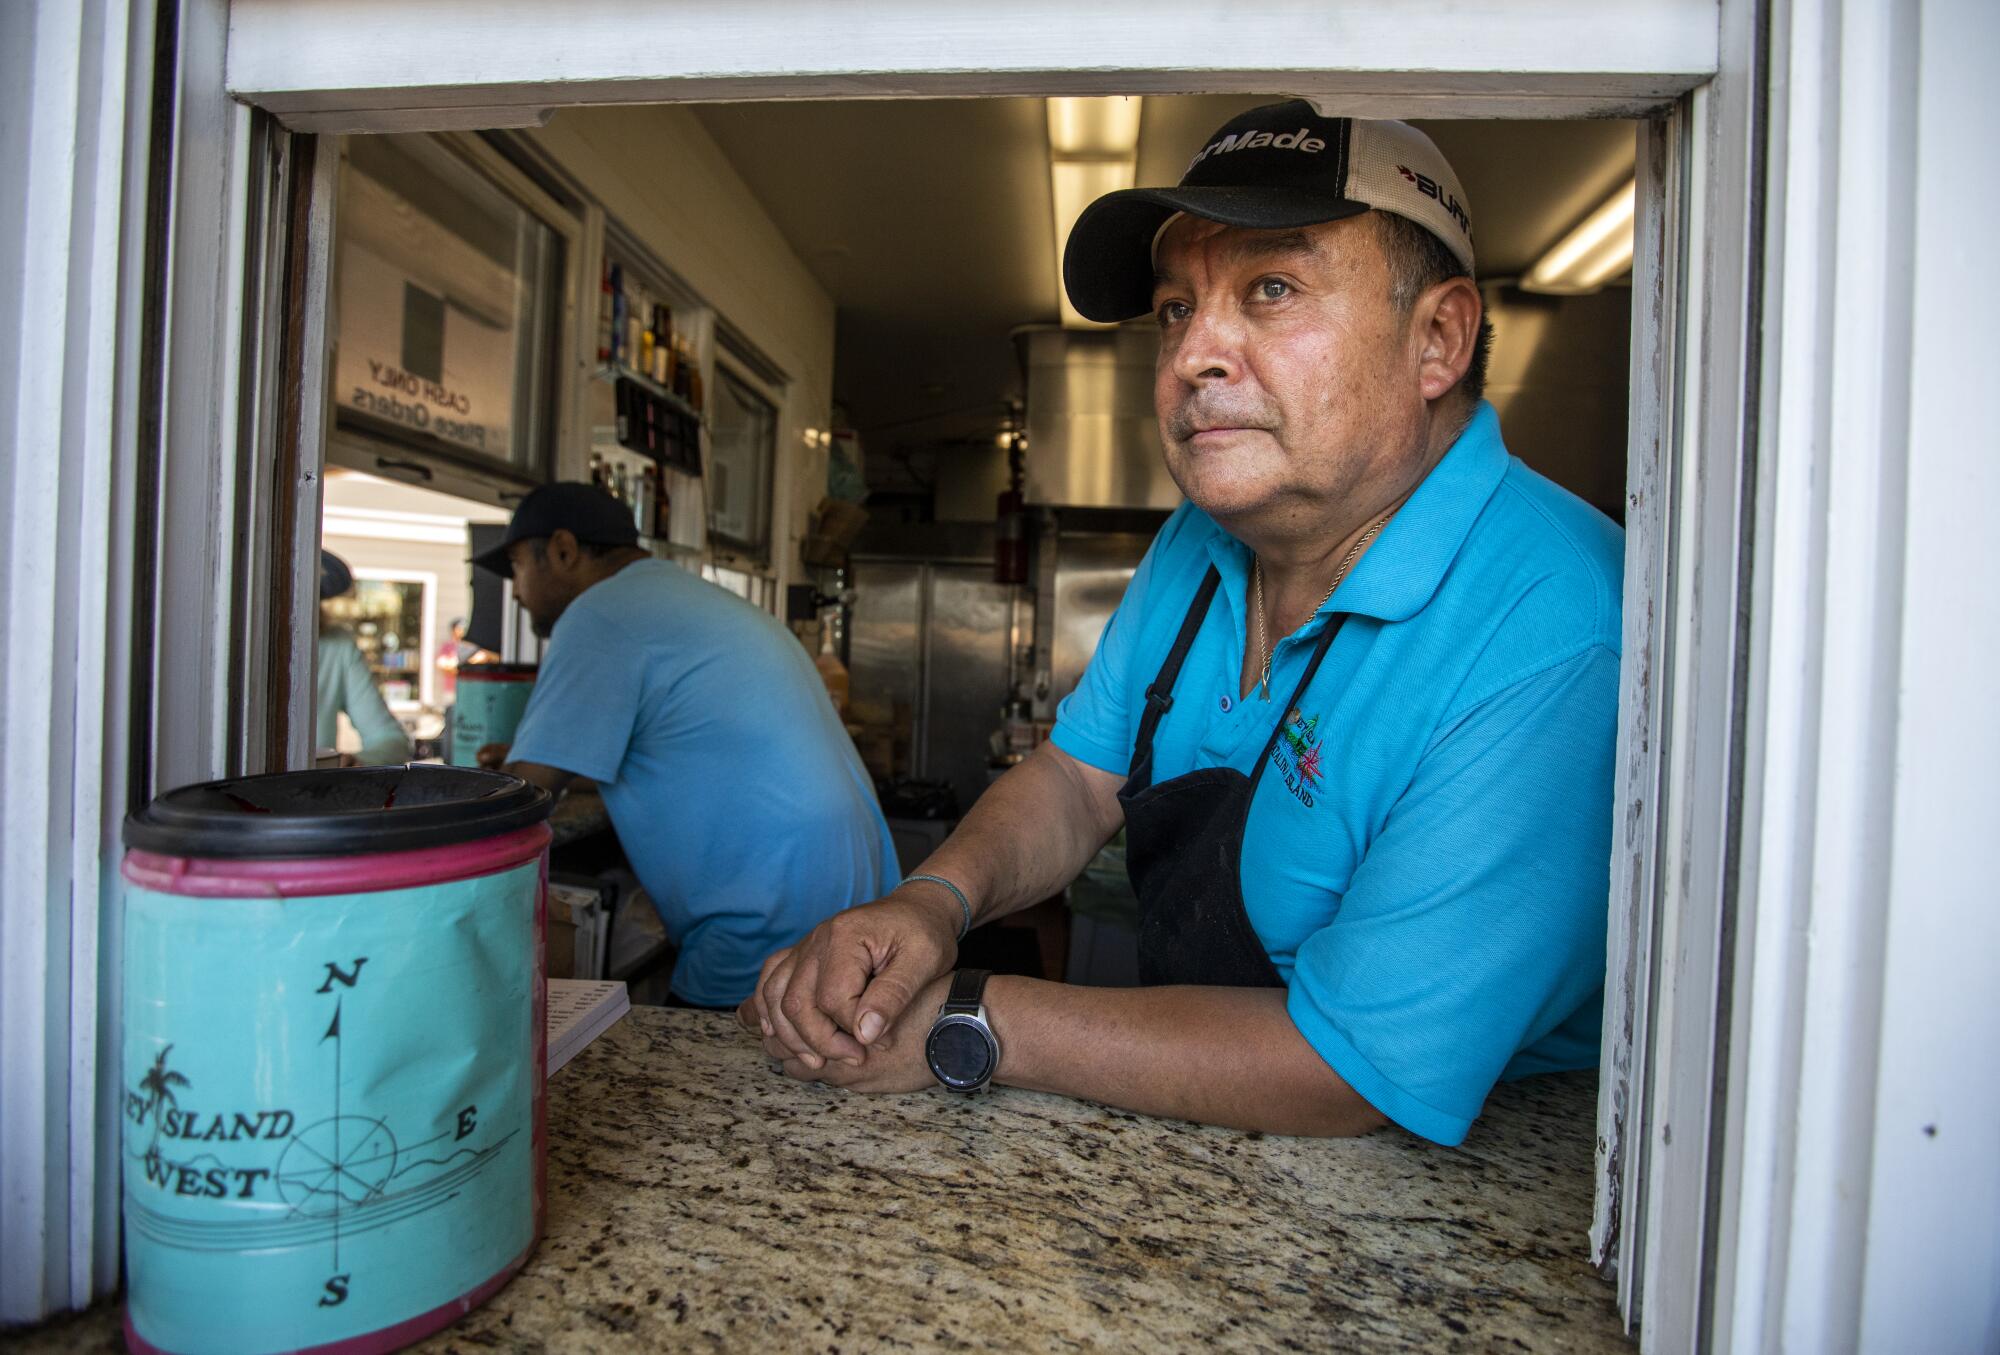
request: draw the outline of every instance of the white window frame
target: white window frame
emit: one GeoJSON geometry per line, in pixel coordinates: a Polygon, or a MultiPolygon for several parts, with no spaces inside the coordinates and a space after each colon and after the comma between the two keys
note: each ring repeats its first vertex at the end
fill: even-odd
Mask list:
{"type": "MultiPolygon", "coordinates": [[[[1956,644],[1940,652],[1936,603],[1978,558],[1948,548],[1971,485],[2000,497],[1964,397],[1927,400],[1941,370],[1971,389],[2000,359],[1992,333],[1955,328],[1946,251],[1993,213],[1993,176],[1954,171],[1986,163],[1975,56],[1999,46],[1992,6],[1964,0],[1872,6],[1857,0],[1557,0],[1513,10],[1439,0],[1282,2],[1255,16],[1185,0],[1024,1],[975,9],[944,0],[861,14],[800,0],[646,8],[517,0],[404,0],[389,23],[426,41],[386,42],[379,14],[271,0],[180,0],[169,154],[160,435],[65,422],[70,383],[20,415],[99,456],[113,504],[141,504],[139,647],[81,671],[80,701],[119,717],[141,689],[159,712],[106,760],[139,792],[239,765],[226,703],[246,690],[229,609],[264,580],[309,577],[303,534],[225,550],[258,501],[237,491],[259,427],[306,427],[325,391],[250,422],[237,382],[254,339],[251,239],[254,105],[301,133],[528,126],[557,104],[742,98],[1284,90],[1358,114],[1525,117],[1675,110],[1650,229],[1681,231],[1678,267],[1640,280],[1629,549],[1664,585],[1628,625],[1620,768],[1620,889],[1662,905],[1632,917],[1610,977],[1631,1018],[1608,1033],[1606,1105],[1629,1129],[1619,1240],[1620,1284],[1647,1349],[1843,1349],[1949,1323],[1972,1347],[1992,1345],[1990,1299],[1968,1318],[1946,1300],[1993,1273],[2000,1169],[1988,1147],[1993,1079],[1948,1076],[1991,1025],[1971,1003],[2000,985],[1991,944],[1950,950],[1958,1024],[1918,1021],[1924,958],[1941,950],[1930,900],[1985,880],[1968,864],[1995,817],[1991,775],[1929,786],[1899,751],[1945,757],[1912,701],[1970,699],[2000,661],[1992,610],[1957,618],[1956,644]],[[1910,1093],[1930,1096],[1947,1132],[1914,1140],[1910,1093]],[[1863,749],[1853,768],[1826,765],[1814,749],[1843,738],[1863,749]],[[1833,98],[1857,90],[1861,111],[1842,119],[1833,98]],[[1921,434],[1932,461],[1893,456],[1921,434]],[[1869,1250],[1879,1224],[1903,1250],[1869,1250]]],[[[40,1247],[9,1247],[0,1281],[9,1319],[102,1293],[116,1278],[115,1071],[93,1032],[115,1026],[115,922],[97,926],[102,873],[84,872],[71,927],[71,972],[108,976],[104,1001],[32,978],[50,932],[9,922],[1,1034],[10,1090],[1,1144],[9,1208],[33,1214],[40,1247]],[[36,1099],[11,1095],[31,1071],[68,1101],[77,1139],[52,1147],[36,1099]],[[61,1205],[43,1167],[65,1148],[73,1165],[61,1205]]],[[[147,145],[151,29],[116,6],[89,0],[83,106],[98,110],[95,171],[117,193],[105,145],[147,145]]],[[[108,333],[135,334],[143,250],[122,249],[117,306],[22,309],[23,333],[70,333],[111,372],[108,333]]],[[[84,240],[105,194],[61,196],[46,157],[30,163],[39,258],[84,240]]],[[[325,156],[312,209],[293,219],[307,376],[323,329],[325,156]]],[[[9,98],[76,112],[62,27],[32,27],[37,78],[9,98]]],[[[12,784],[57,765],[100,789],[89,741],[58,730],[60,747],[0,746],[12,784]]],[[[9,892],[67,864],[67,838],[23,837],[8,809],[9,892]]],[[[81,488],[46,477],[14,487],[16,520],[71,521],[81,488]]],[[[1958,745],[1989,752],[1996,724],[1981,706],[1953,724],[1958,745]]],[[[109,861],[121,804],[77,801],[109,861]]],[[[27,655],[43,637],[23,631],[10,597],[6,653],[27,655]]],[[[114,579],[130,537],[84,548],[114,579]]],[[[301,669],[273,662],[288,709],[299,708],[301,669]]],[[[141,219],[142,172],[125,176],[123,221],[141,219]]],[[[33,720],[9,678],[9,729],[33,720]]],[[[316,467],[299,466],[296,488],[317,504],[316,467]]]]}
{"type": "MultiPolygon", "coordinates": [[[[1049,0],[970,13],[941,1],[935,23],[856,21],[797,0],[767,0],[710,9],[643,10],[585,5],[554,12],[529,0],[476,5],[466,0],[408,0],[396,18],[413,32],[479,31],[479,42],[422,44],[426,60],[409,65],[405,46],[369,40],[337,2],[305,9],[258,0],[236,0],[229,11],[227,87],[233,98],[279,115],[294,132],[430,131],[532,124],[556,103],[766,96],[881,97],[888,68],[898,93],[1021,94],[1259,90],[1302,94],[1356,114],[1454,113],[1477,116],[1578,116],[1666,106],[1716,69],[1712,10],[1701,0],[1644,0],[1613,15],[1588,0],[1558,0],[1526,16],[1467,12],[1452,0],[1422,0],[1388,15],[1367,4],[1286,3],[1274,18],[1289,22],[1285,72],[1270,72],[1267,26],[1187,1],[1115,0],[1084,15],[1049,0]],[[986,69],[967,69],[958,53],[981,51],[986,69]]],[[[169,566],[161,595],[208,596],[218,575],[213,571],[183,575],[169,566]]],[[[179,261],[221,279],[237,273],[223,240],[179,261]]],[[[324,342],[324,297],[306,295],[303,339],[324,342]]],[[[307,271],[325,282],[326,230],[308,240],[307,271]]],[[[189,534],[226,529],[231,513],[212,504],[189,534]]],[[[226,686],[212,669],[187,695],[217,702],[226,686]]],[[[239,457],[234,439],[216,438],[215,469],[227,474],[239,457]]],[[[280,700],[295,708],[308,681],[295,665],[280,700]]],[[[293,569],[302,575],[311,557],[301,536],[293,541],[293,569]]],[[[282,547],[274,543],[262,566],[282,576],[282,547]]],[[[179,332],[183,342],[216,332],[212,322],[179,332]]],[[[237,403],[225,398],[206,406],[219,414],[237,403]]],[[[331,202],[315,198],[316,216],[326,216],[331,202]]],[[[331,194],[331,175],[320,175],[320,194],[331,194]]]]}
{"type": "MultiPolygon", "coordinates": [[[[1685,1180],[1706,1179],[1708,1134],[1683,1135],[1678,1151],[1647,1136],[1670,1115],[1707,1124],[1714,1101],[1708,1054],[1718,1046],[1718,960],[1727,904],[1720,877],[1738,826],[1732,799],[1712,785],[1733,767],[1738,645],[1730,608],[1696,604],[1696,574],[1707,597],[1729,595],[1737,580],[1702,544],[1735,541],[1741,522],[1730,466],[1744,462],[1739,387],[1693,380],[1689,335],[1702,336],[1712,364],[1752,323],[1730,281],[1746,275],[1753,185],[1742,157],[1727,152],[1750,139],[1749,69],[1719,70],[1714,8],[1665,0],[1609,13],[1564,3],[1481,30],[1445,0],[1399,9],[1400,28],[1359,43],[1306,44],[1291,59],[1325,68],[1286,71],[1278,88],[1353,115],[1571,116],[1653,110],[1667,120],[1641,138],[1648,163],[1635,291],[1635,319],[1634,382],[1627,482],[1651,491],[1627,503],[1628,568],[1617,803],[1621,835],[1611,869],[1619,930],[1607,969],[1607,1003],[1625,1003],[1626,1020],[1608,1021],[1600,1095],[1600,1172],[1594,1258],[1618,1275],[1622,1311],[1635,1321],[1650,1286],[1671,1297],[1647,1333],[1674,1350],[1703,1309],[1706,1191],[1687,1191],[1685,1180]],[[1494,93],[1486,65],[1513,48],[1507,93],[1494,93]],[[1483,69],[1384,77],[1455,57],[1483,69]],[[1718,236],[1727,242],[1716,262],[1675,260],[1718,236]],[[1712,939],[1712,946],[1663,947],[1674,936],[1712,939]],[[1571,52],[1590,69],[1550,71],[1571,52]],[[1698,807],[1708,813],[1699,826],[1677,819],[1698,807]],[[1430,43],[1420,64],[1405,42],[1430,43]]],[[[298,16],[261,0],[237,0],[252,39],[232,49],[231,87],[298,126],[388,130],[543,118],[549,106],[633,99],[666,102],[715,96],[713,41],[730,45],[730,96],[880,97],[880,80],[789,74],[864,58],[853,43],[883,36],[853,25],[805,66],[789,46],[804,30],[834,41],[777,0],[742,6],[707,33],[704,15],[662,16],[657,52],[627,25],[624,54],[588,52],[589,22],[554,33],[527,3],[504,5],[468,69],[391,74],[346,50],[331,51],[316,90],[261,59],[267,44],[299,41],[298,16]],[[576,59],[558,90],[543,83],[551,40],[576,59]],[[787,11],[789,17],[751,35],[744,11],[787,11]]],[[[937,53],[915,57],[907,91],[969,95],[1056,92],[1192,92],[1196,81],[1158,69],[1113,80],[1081,67],[1073,25],[1043,29],[1016,7],[990,24],[992,68],[977,72],[925,69],[937,53]],[[1006,62],[1050,61],[1032,80],[1006,62]]],[[[1196,7],[1123,1],[1126,45],[1140,32],[1198,45],[1199,88],[1273,89],[1273,75],[1215,73],[1258,26],[1196,7]]],[[[1749,0],[1735,0],[1724,10],[1747,32],[1754,16],[1749,0]]],[[[457,0],[431,0],[445,23],[457,0]]]]}

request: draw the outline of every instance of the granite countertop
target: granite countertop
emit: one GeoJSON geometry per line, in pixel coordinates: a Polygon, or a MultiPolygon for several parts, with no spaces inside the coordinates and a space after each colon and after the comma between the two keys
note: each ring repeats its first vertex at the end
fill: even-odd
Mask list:
{"type": "MultiPolygon", "coordinates": [[[[1392,1129],[1349,1142],[1286,1139],[1157,1120],[1010,1088],[978,1097],[865,1098],[782,1079],[727,1015],[638,1007],[551,1081],[548,1233],[530,1262],[495,1299],[418,1349],[448,1351],[1244,1349],[1627,1351],[1611,1289],[1587,1264],[1595,1078],[1575,1073],[1501,1087],[1462,1148],[1444,1150],[1392,1129]]],[[[29,1336],[23,1350],[117,1349],[116,1311],[107,1305],[29,1336]]]]}

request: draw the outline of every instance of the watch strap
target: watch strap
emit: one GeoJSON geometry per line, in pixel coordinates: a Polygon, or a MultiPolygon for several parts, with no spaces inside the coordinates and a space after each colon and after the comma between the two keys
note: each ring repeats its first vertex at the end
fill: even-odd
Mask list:
{"type": "Polygon", "coordinates": [[[992,972],[984,969],[960,969],[954,973],[951,985],[946,999],[939,1014],[958,1012],[973,1013],[977,1011],[983,1001],[983,990],[992,972]]]}

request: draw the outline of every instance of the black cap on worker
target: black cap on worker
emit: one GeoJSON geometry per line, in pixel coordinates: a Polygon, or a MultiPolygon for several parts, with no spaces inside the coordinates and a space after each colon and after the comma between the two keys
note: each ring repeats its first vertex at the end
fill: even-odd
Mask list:
{"type": "Polygon", "coordinates": [[[518,541],[550,537],[560,530],[568,530],[579,542],[607,546],[637,546],[640,537],[630,508],[597,486],[581,482],[558,482],[537,487],[523,499],[510,520],[501,545],[474,557],[470,563],[504,576],[512,573],[507,548],[518,541]]]}
{"type": "Polygon", "coordinates": [[[341,596],[348,592],[355,585],[352,572],[343,559],[329,551],[322,549],[319,594],[322,601],[341,596]]]}
{"type": "Polygon", "coordinates": [[[1470,207],[1449,164],[1426,134],[1403,122],[1322,117],[1308,100],[1294,100],[1252,109],[1221,127],[1194,157],[1177,187],[1127,189],[1098,198],[1079,216],[1066,247],[1063,268],[1066,291],[1077,310],[1092,321],[1113,322],[1134,318],[1151,309],[1157,240],[1174,217],[1184,214],[1237,227],[1286,230],[1338,220],[1373,209],[1402,215],[1434,234],[1471,273],[1474,259],[1470,207]]]}

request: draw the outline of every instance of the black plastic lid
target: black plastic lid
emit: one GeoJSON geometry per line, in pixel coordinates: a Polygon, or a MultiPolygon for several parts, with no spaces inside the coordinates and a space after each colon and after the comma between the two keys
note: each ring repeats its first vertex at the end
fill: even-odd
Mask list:
{"type": "Polygon", "coordinates": [[[363,855],[447,846],[503,834],[547,820],[554,804],[549,793],[509,774],[457,766],[414,764],[402,766],[327,769],[270,774],[190,785],[165,793],[126,820],[123,836],[127,848],[189,858],[276,859],[363,855]]]}

